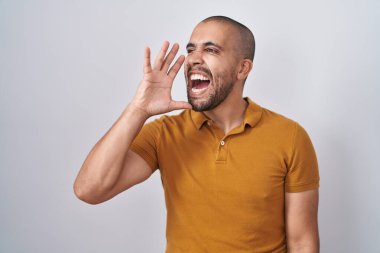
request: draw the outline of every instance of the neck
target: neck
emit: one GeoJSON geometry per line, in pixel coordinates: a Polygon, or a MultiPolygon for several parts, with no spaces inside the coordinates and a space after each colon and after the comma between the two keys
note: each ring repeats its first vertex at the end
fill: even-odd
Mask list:
{"type": "Polygon", "coordinates": [[[244,118],[245,111],[248,105],[247,101],[244,100],[241,93],[237,93],[233,90],[222,103],[215,108],[209,111],[204,111],[204,114],[213,121],[214,121],[217,126],[224,131],[225,134],[231,130],[238,126],[243,122],[244,118]]]}

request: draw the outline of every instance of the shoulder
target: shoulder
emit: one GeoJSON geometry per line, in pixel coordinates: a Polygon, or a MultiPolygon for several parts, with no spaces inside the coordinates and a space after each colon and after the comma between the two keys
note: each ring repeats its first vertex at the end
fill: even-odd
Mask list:
{"type": "Polygon", "coordinates": [[[186,109],[187,110],[183,110],[176,114],[172,114],[170,115],[166,114],[162,115],[155,119],[148,123],[155,125],[160,128],[173,128],[183,127],[189,124],[192,124],[191,119],[190,110],[186,109]]]}
{"type": "Polygon", "coordinates": [[[300,125],[297,121],[283,114],[274,111],[265,107],[262,107],[262,124],[266,126],[267,127],[278,130],[284,130],[292,132],[300,125]]]}
{"type": "Polygon", "coordinates": [[[309,135],[306,129],[297,121],[284,115],[274,111],[267,108],[263,108],[262,113],[262,121],[263,129],[265,129],[267,134],[269,134],[277,139],[278,141],[283,140],[287,143],[291,143],[293,146],[302,143],[307,143],[311,142],[309,135]]]}
{"type": "Polygon", "coordinates": [[[283,114],[264,107],[262,107],[262,115],[259,126],[260,125],[261,133],[269,138],[274,139],[279,143],[284,143],[294,145],[299,140],[307,140],[309,137],[307,132],[303,126],[299,121],[289,117],[283,114]]]}

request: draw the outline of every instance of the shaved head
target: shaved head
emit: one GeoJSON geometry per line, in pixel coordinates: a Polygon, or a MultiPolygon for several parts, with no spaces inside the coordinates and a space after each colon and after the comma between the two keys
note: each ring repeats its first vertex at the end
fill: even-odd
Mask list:
{"type": "Polygon", "coordinates": [[[241,54],[240,56],[244,59],[250,59],[252,62],[254,58],[255,48],[255,41],[254,36],[250,29],[248,28],[244,25],[228,17],[222,16],[211,16],[201,21],[200,23],[215,22],[217,22],[229,25],[233,27],[236,31],[238,36],[237,37],[237,51],[241,54]]]}

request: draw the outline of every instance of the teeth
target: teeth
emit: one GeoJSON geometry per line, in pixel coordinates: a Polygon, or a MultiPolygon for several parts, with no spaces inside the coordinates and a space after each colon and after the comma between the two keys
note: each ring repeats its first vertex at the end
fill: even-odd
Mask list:
{"type": "Polygon", "coordinates": [[[192,88],[192,92],[197,93],[199,93],[206,89],[208,88],[206,87],[200,89],[198,89],[194,87],[192,88]]]}
{"type": "Polygon", "coordinates": [[[209,80],[207,77],[200,74],[191,74],[190,76],[190,80],[203,80],[201,81],[205,80],[209,80]]]}

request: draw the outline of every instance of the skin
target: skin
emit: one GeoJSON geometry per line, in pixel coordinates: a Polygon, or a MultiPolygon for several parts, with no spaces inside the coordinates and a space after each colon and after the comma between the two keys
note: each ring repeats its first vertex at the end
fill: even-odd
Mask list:
{"type": "Polygon", "coordinates": [[[318,222],[318,211],[319,193],[318,188],[314,190],[312,190],[296,193],[285,193],[285,211],[286,231],[288,252],[293,253],[318,253],[320,249],[318,222]]]}
{"type": "Polygon", "coordinates": [[[236,53],[236,43],[233,38],[238,35],[234,28],[228,25],[217,22],[207,22],[198,24],[194,30],[187,46],[188,56],[186,57],[184,70],[187,83],[188,97],[190,97],[193,107],[201,106],[206,103],[209,97],[219,92],[226,90],[230,91],[226,97],[222,97],[222,100],[216,107],[204,112],[214,123],[226,133],[237,126],[242,122],[247,104],[243,97],[243,86],[244,80],[248,75],[252,68],[253,64],[251,60],[239,58],[236,53]],[[192,94],[189,90],[189,72],[198,70],[199,69],[204,69],[211,73],[211,82],[206,92],[200,95],[192,94]]]}
{"type": "MultiPolygon", "coordinates": [[[[229,25],[213,21],[197,24],[191,36],[187,47],[188,53],[186,58],[181,55],[175,60],[179,47],[178,43],[174,44],[169,52],[169,41],[164,43],[153,64],[151,62],[150,48],[145,48],[144,75],[134,98],[127,106],[117,120],[102,138],[97,142],[88,155],[82,166],[74,183],[74,192],[79,199],[91,204],[98,204],[110,199],[133,186],[142,182],[149,178],[152,172],[145,160],[135,153],[129,150],[130,145],[147,119],[151,116],[168,112],[179,109],[201,108],[208,104],[209,109],[204,112],[216,125],[226,133],[241,124],[247,104],[243,97],[243,84],[253,65],[251,60],[241,58],[237,52],[238,46],[234,40],[237,32],[229,25]],[[187,86],[189,102],[181,101],[174,101],[171,96],[171,91],[174,79],[183,64],[187,86]],[[189,78],[191,71],[200,71],[209,75],[211,82],[206,92],[198,95],[191,93],[189,78]],[[215,45],[221,46],[216,51],[215,45]],[[209,101],[212,96],[217,97],[209,101]],[[219,94],[224,93],[225,97],[219,94]]],[[[294,253],[298,252],[309,253],[319,252],[319,241],[317,215],[318,209],[318,189],[304,192],[285,194],[285,215],[288,252],[294,253]]]]}

